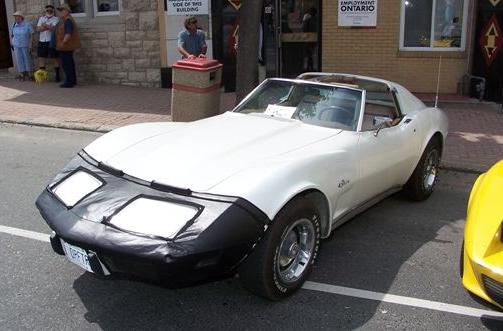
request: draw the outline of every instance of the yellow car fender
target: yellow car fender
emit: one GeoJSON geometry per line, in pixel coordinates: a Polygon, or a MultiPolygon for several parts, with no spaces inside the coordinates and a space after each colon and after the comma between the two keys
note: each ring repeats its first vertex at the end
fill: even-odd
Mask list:
{"type": "Polygon", "coordinates": [[[503,300],[493,301],[495,295],[488,295],[484,282],[483,275],[498,283],[503,287],[503,243],[501,238],[503,215],[503,160],[496,164],[487,172],[479,176],[474,184],[469,198],[464,238],[464,246],[462,260],[463,273],[462,277],[463,285],[471,292],[502,308],[503,308],[503,300]]]}

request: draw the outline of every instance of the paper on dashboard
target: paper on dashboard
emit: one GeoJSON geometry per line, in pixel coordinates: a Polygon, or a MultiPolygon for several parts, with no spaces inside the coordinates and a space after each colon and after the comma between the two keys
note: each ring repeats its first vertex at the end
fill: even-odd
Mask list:
{"type": "Polygon", "coordinates": [[[288,118],[288,119],[292,118],[292,117],[296,110],[296,107],[281,106],[279,105],[270,104],[265,111],[264,114],[275,117],[288,118]]]}

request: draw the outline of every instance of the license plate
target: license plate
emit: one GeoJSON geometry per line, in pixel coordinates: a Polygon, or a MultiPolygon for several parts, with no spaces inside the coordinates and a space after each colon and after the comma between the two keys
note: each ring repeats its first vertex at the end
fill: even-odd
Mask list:
{"type": "Polygon", "coordinates": [[[66,257],[73,263],[90,272],[94,272],[93,271],[90,265],[87,252],[83,249],[79,247],[69,244],[62,240],[61,241],[66,257]]]}

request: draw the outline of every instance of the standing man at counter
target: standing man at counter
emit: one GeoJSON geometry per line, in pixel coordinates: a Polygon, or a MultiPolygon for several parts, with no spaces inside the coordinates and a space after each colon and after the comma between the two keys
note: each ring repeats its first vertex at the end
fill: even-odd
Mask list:
{"type": "Polygon", "coordinates": [[[198,57],[202,58],[206,57],[207,46],[205,40],[205,33],[201,30],[197,28],[197,21],[196,17],[192,16],[185,19],[184,23],[185,29],[180,32],[178,36],[178,50],[184,59],[193,59],[198,57]]]}

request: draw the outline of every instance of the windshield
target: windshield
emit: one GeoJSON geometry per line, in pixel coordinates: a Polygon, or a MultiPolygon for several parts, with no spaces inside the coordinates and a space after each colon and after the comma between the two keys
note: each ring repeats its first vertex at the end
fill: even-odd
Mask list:
{"type": "Polygon", "coordinates": [[[295,119],[307,124],[346,130],[356,131],[361,107],[362,91],[344,87],[321,85],[299,82],[280,80],[268,80],[257,89],[244,103],[237,107],[234,111],[242,113],[261,113],[268,116],[295,119]]]}

